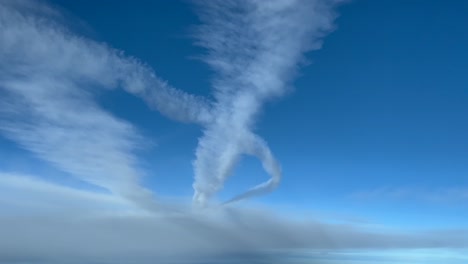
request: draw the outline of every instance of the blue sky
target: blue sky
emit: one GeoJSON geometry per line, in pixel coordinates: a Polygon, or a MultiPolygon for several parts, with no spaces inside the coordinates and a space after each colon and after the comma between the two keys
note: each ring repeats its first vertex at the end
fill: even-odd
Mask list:
{"type": "MultiPolygon", "coordinates": [[[[294,217],[307,215],[325,222],[353,224],[377,230],[467,230],[468,175],[468,103],[468,64],[467,1],[388,0],[355,0],[335,6],[327,4],[316,9],[301,2],[303,9],[294,6],[283,22],[276,13],[266,13],[265,22],[236,2],[254,21],[244,24],[236,12],[216,13],[229,5],[220,3],[195,5],[187,1],[77,1],[57,0],[45,2],[6,2],[0,29],[5,40],[0,43],[6,47],[0,54],[0,95],[5,99],[0,110],[0,173],[3,177],[4,201],[2,205],[14,212],[21,211],[16,203],[20,201],[26,213],[43,209],[20,199],[25,193],[46,203],[56,195],[71,191],[70,202],[80,210],[88,210],[79,199],[103,201],[96,209],[121,207],[132,212],[157,208],[148,197],[178,201],[188,207],[193,194],[195,203],[216,205],[233,197],[249,198],[232,205],[268,208],[280,215],[294,217]],[[243,36],[256,23],[267,28],[264,35],[243,36]],[[46,23],[27,24],[23,17],[44,18],[46,23]],[[254,60],[263,46],[267,60],[254,60]],[[233,28],[239,39],[222,35],[233,28]],[[221,181],[216,182],[214,175],[219,172],[221,181]],[[115,56],[113,48],[124,52],[115,56]]],[[[309,3],[330,3],[334,1],[318,0],[309,3]]],[[[67,207],[66,200],[56,210],[67,207]]]]}
{"type": "MultiPolygon", "coordinates": [[[[420,226],[422,218],[426,224],[466,226],[466,207],[468,163],[468,122],[464,122],[468,111],[466,102],[468,77],[465,73],[468,67],[465,48],[468,43],[468,36],[464,27],[468,22],[464,14],[468,7],[463,1],[357,1],[341,6],[336,30],[324,38],[323,48],[307,54],[311,64],[301,68],[292,93],[267,104],[256,126],[257,132],[266,139],[282,164],[284,176],[281,186],[273,193],[259,199],[268,203],[291,204],[305,210],[342,210],[365,215],[376,221],[420,226]],[[461,194],[434,202],[418,196],[436,196],[445,190],[461,189],[461,194]],[[350,199],[354,192],[371,192],[384,188],[390,190],[368,200],[350,199]],[[414,193],[398,199],[390,196],[400,188],[414,193]],[[433,224],[427,218],[442,210],[447,217],[432,217],[433,224]]],[[[83,21],[74,25],[85,34],[107,43],[143,60],[172,85],[189,92],[209,96],[212,74],[206,64],[194,58],[202,54],[203,50],[193,45],[190,29],[198,22],[191,6],[183,2],[141,3],[118,2],[110,6],[106,1],[94,3],[91,11],[87,2],[58,1],[56,3],[83,21]],[[102,17],[104,11],[113,14],[102,17]]],[[[191,162],[200,132],[199,128],[172,122],[151,111],[139,100],[119,91],[102,97],[103,105],[118,116],[132,121],[154,140],[157,146],[142,155],[145,166],[154,173],[143,180],[158,192],[170,195],[191,195],[191,162]]],[[[227,197],[260,181],[266,176],[256,160],[247,157],[242,161],[220,196],[227,197]]]]}

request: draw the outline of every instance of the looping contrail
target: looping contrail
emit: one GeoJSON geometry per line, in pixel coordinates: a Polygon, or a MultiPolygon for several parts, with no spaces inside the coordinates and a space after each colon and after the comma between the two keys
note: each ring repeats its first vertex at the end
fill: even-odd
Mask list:
{"type": "Polygon", "coordinates": [[[227,201],[227,203],[270,192],[278,186],[281,178],[281,168],[265,141],[253,133],[252,128],[258,114],[265,102],[286,92],[297,66],[303,59],[304,52],[320,48],[322,36],[333,28],[334,14],[331,7],[338,1],[316,0],[231,1],[221,0],[200,2],[198,8],[202,23],[196,32],[197,44],[205,48],[207,53],[204,59],[215,71],[213,83],[216,102],[215,107],[211,112],[215,115],[212,122],[207,125],[196,151],[194,193],[193,199],[195,204],[202,206],[213,196],[223,188],[224,183],[243,154],[254,156],[260,160],[265,171],[270,175],[270,179],[227,201]]]}
{"type": "Polygon", "coordinates": [[[257,116],[266,102],[285,93],[290,86],[297,67],[304,60],[303,53],[320,48],[323,36],[333,29],[334,12],[333,7],[337,0],[211,0],[197,4],[201,22],[194,33],[196,44],[207,50],[203,60],[213,68],[213,100],[176,89],[158,77],[149,66],[106,45],[73,33],[59,22],[63,19],[58,11],[39,2],[26,0],[20,1],[5,0],[0,2],[0,96],[0,132],[59,169],[88,182],[105,188],[147,208],[163,208],[153,202],[152,193],[139,184],[140,171],[135,164],[137,159],[134,151],[143,139],[131,123],[117,118],[100,107],[94,96],[96,89],[111,89],[119,87],[131,94],[139,97],[151,107],[169,118],[182,122],[198,124],[204,129],[195,153],[194,168],[194,205],[205,206],[223,187],[242,155],[250,155],[259,159],[270,179],[227,201],[232,202],[272,191],[281,181],[281,168],[265,141],[252,130],[257,116]]]}

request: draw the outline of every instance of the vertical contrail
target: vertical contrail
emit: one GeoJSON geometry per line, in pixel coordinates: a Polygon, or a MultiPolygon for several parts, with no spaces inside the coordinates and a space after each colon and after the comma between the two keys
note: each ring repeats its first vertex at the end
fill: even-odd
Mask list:
{"type": "Polygon", "coordinates": [[[202,206],[213,196],[222,189],[224,183],[243,154],[254,156],[260,160],[266,172],[270,175],[270,179],[229,200],[234,201],[271,191],[278,185],[281,178],[281,168],[265,141],[251,131],[256,116],[266,101],[285,93],[304,53],[321,47],[321,38],[332,29],[335,16],[332,7],[338,1],[316,0],[294,0],[250,1],[246,0],[230,1],[220,0],[218,1],[204,1],[199,4],[198,8],[202,22],[196,34],[198,44],[207,49],[207,53],[204,59],[215,71],[213,83],[216,102],[212,111],[214,115],[212,122],[207,124],[196,151],[194,190],[194,203],[202,206]]]}

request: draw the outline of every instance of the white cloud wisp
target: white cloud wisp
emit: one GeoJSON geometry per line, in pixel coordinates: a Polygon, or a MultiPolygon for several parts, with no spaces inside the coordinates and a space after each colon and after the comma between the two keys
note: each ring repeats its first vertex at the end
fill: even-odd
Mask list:
{"type": "Polygon", "coordinates": [[[75,35],[53,20],[45,10],[52,10],[38,2],[28,1],[1,1],[0,6],[0,94],[2,98],[0,106],[0,129],[4,134],[41,158],[53,164],[60,169],[82,179],[105,188],[116,194],[121,195],[150,208],[156,208],[151,192],[140,186],[138,180],[142,173],[137,167],[137,158],[134,152],[142,146],[143,139],[136,128],[128,122],[117,118],[104,110],[96,102],[94,96],[99,89],[120,87],[133,94],[140,96],[150,105],[171,118],[182,121],[206,123],[207,107],[203,99],[176,90],[157,78],[150,69],[135,59],[124,56],[122,52],[110,48],[106,45],[75,35]]]}

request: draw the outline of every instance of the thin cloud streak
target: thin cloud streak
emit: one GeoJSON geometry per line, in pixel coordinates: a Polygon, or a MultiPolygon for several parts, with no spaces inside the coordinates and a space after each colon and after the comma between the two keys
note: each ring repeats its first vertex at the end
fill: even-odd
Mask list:
{"type": "Polygon", "coordinates": [[[450,187],[428,188],[400,187],[383,187],[370,190],[359,191],[349,195],[354,199],[365,201],[366,200],[375,200],[388,199],[397,201],[402,200],[406,201],[409,200],[416,200],[434,203],[448,203],[468,201],[468,189],[461,187],[450,187]]]}
{"type": "Polygon", "coordinates": [[[99,193],[60,185],[45,181],[36,176],[13,173],[0,172],[0,206],[2,209],[0,215],[4,217],[12,214],[29,215],[46,215],[50,213],[56,213],[60,212],[75,215],[77,211],[81,213],[86,212],[86,214],[110,212],[115,213],[119,212],[126,213],[137,209],[132,203],[109,193],[99,193]]]}

